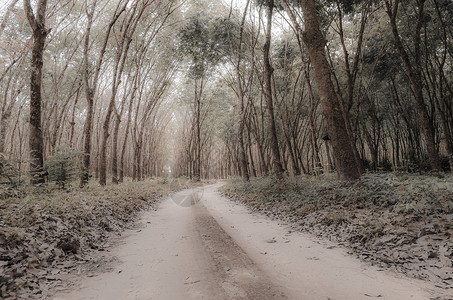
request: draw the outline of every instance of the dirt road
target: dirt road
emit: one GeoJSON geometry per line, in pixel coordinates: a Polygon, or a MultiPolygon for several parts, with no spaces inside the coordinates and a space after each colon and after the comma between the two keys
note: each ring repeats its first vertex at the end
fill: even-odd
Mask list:
{"type": "Polygon", "coordinates": [[[218,184],[180,192],[162,202],[158,210],[147,212],[142,219],[143,229],[127,232],[122,244],[112,250],[112,254],[118,257],[121,262],[113,272],[80,279],[74,291],[58,295],[53,299],[172,299],[295,299],[322,300],[385,299],[429,299],[442,292],[424,282],[406,278],[368,266],[349,256],[335,245],[298,232],[291,232],[288,226],[259,215],[251,214],[247,209],[224,198],[217,192],[218,184]]]}

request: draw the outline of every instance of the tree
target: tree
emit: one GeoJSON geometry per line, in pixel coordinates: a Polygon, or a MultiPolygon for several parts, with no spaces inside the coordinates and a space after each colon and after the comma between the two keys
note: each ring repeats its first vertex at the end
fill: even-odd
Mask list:
{"type": "Polygon", "coordinates": [[[196,182],[201,179],[201,166],[202,144],[201,137],[202,115],[202,99],[209,75],[212,74],[214,68],[222,59],[228,46],[225,39],[219,33],[224,32],[225,28],[222,24],[222,19],[215,19],[211,22],[206,15],[199,13],[190,18],[186,26],[181,30],[180,37],[180,50],[190,58],[188,76],[192,79],[194,84],[193,103],[193,117],[192,121],[194,149],[194,159],[193,177],[196,182]]]}
{"type": "Polygon", "coordinates": [[[239,31],[239,36],[237,41],[233,41],[231,29],[232,26],[227,26],[228,35],[230,44],[230,50],[234,57],[234,64],[236,80],[236,86],[235,91],[238,98],[239,106],[239,115],[238,136],[239,158],[242,176],[245,181],[249,181],[249,176],[248,165],[244,140],[244,135],[246,118],[245,99],[247,90],[247,86],[244,82],[241,72],[242,48],[243,42],[245,23],[248,9],[249,9],[250,0],[247,0],[241,20],[239,31]],[[233,47],[235,43],[237,47],[233,47]]]}
{"type": "Polygon", "coordinates": [[[283,169],[281,161],[280,153],[276,128],[273,104],[272,87],[272,76],[273,70],[270,59],[270,52],[272,28],[272,19],[274,7],[274,0],[265,0],[266,13],[267,19],[265,35],[265,42],[263,48],[264,72],[264,84],[265,82],[264,90],[269,120],[269,130],[274,172],[277,179],[281,180],[283,177],[283,169]]]}
{"type": "Polygon", "coordinates": [[[348,134],[340,105],[336,96],[334,86],[331,77],[331,71],[326,56],[325,50],[326,40],[321,31],[316,4],[314,0],[302,0],[301,3],[303,14],[305,28],[303,31],[291,9],[290,9],[286,0],[282,0],[282,4],[290,17],[308,50],[310,60],[313,66],[314,74],[322,108],[327,122],[327,130],[333,149],[338,178],[346,181],[359,179],[360,175],[360,169],[354,157],[354,152],[351,143],[351,138],[348,134]]]}
{"type": "MultiPolygon", "coordinates": [[[[336,26],[335,30],[339,37],[344,59],[344,72],[346,76],[346,94],[344,98],[339,81],[334,70],[333,74],[337,87],[337,91],[346,125],[346,129],[348,133],[356,162],[361,170],[361,162],[356,145],[357,126],[353,127],[349,115],[354,103],[360,98],[355,96],[360,93],[360,86],[361,80],[359,80],[359,85],[356,90],[357,80],[361,75],[360,67],[364,42],[364,35],[368,19],[372,9],[373,0],[347,1],[334,0],[336,7],[337,14],[336,26]],[[352,38],[357,41],[354,49],[348,50],[345,34],[344,20],[347,14],[350,14],[352,18],[358,18],[355,16],[360,15],[359,29],[356,37],[352,38]],[[356,9],[356,6],[360,6],[360,10],[356,9]]],[[[360,105],[358,102],[356,106],[360,105]]]]}
{"type": "Polygon", "coordinates": [[[84,153],[76,151],[67,147],[60,147],[56,149],[54,154],[46,160],[45,165],[46,172],[48,173],[48,177],[49,181],[53,181],[60,189],[64,189],[71,184],[71,181],[80,175],[80,170],[79,166],[80,160],[84,153]]]}
{"type": "Polygon", "coordinates": [[[31,182],[34,184],[44,183],[43,160],[43,141],[41,123],[41,90],[43,59],[43,55],[46,38],[50,30],[46,29],[45,23],[46,17],[47,0],[39,0],[37,4],[37,10],[36,17],[31,6],[30,0],[24,0],[24,9],[29,23],[32,29],[33,35],[33,45],[31,63],[30,90],[30,110],[29,131],[30,169],[32,177],[31,182]]]}
{"type": "Polygon", "coordinates": [[[433,156],[437,156],[444,171],[453,169],[452,30],[453,3],[447,0],[376,1],[372,0],[259,0],[227,3],[199,0],[190,2],[169,0],[94,0],[49,2],[43,15],[43,0],[28,0],[29,14],[16,5],[17,0],[8,0],[0,16],[0,141],[1,162],[14,161],[19,172],[29,171],[28,165],[23,163],[30,149],[34,164],[35,183],[42,183],[41,161],[47,162],[62,146],[84,150],[81,186],[87,183],[90,172],[105,179],[112,174],[113,183],[129,176],[136,180],[163,174],[163,166],[175,165],[171,173],[196,179],[234,176],[251,177],[286,171],[295,176],[301,173],[317,175],[334,167],[342,180],[354,180],[361,173],[353,169],[361,165],[371,171],[404,170],[410,172],[437,170],[432,166],[433,156]],[[36,106],[38,93],[41,97],[39,111],[36,106]],[[29,58],[39,60],[28,65],[29,58]],[[281,168],[275,169],[277,157],[281,168]],[[52,27],[52,36],[46,29],[52,27]]]}

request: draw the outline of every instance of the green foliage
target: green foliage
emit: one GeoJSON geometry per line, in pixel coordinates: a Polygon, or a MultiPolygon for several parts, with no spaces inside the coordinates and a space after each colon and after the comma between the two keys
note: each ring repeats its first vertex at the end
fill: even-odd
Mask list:
{"type": "Polygon", "coordinates": [[[275,47],[275,53],[274,68],[289,68],[296,60],[300,54],[299,53],[295,39],[287,38],[286,37],[279,41],[275,47]]]}
{"type": "Polygon", "coordinates": [[[48,175],[48,180],[56,183],[59,188],[62,189],[69,185],[72,180],[81,175],[80,161],[84,154],[83,152],[73,150],[68,147],[60,147],[53,156],[49,157],[49,158],[45,163],[45,170],[48,175]]]}
{"type": "Polygon", "coordinates": [[[11,197],[20,197],[21,188],[24,184],[25,176],[20,169],[19,166],[22,162],[18,158],[7,159],[7,155],[4,153],[0,153],[0,199],[3,199],[11,197]]]}
{"type": "Polygon", "coordinates": [[[221,61],[228,49],[227,24],[227,20],[223,18],[219,18],[211,19],[207,16],[200,13],[188,19],[187,25],[182,28],[179,37],[179,50],[190,58],[189,76],[193,78],[200,78],[206,75],[221,61]]]}
{"type": "Polygon", "coordinates": [[[354,6],[360,4],[361,2],[370,1],[368,0],[339,0],[341,1],[333,0],[328,0],[326,1],[325,1],[327,5],[332,4],[337,5],[337,1],[340,6],[341,9],[344,14],[348,14],[354,12],[354,6]]]}

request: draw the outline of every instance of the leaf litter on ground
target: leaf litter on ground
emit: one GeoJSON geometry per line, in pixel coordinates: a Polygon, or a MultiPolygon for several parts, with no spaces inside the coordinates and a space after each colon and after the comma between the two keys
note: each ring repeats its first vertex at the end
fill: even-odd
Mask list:
{"type": "Polygon", "coordinates": [[[21,198],[11,198],[0,201],[0,299],[40,299],[49,297],[56,291],[66,289],[70,283],[65,280],[69,274],[93,274],[103,269],[108,272],[116,258],[103,255],[92,255],[108,251],[114,237],[119,235],[124,230],[132,227],[140,211],[154,208],[159,199],[175,191],[196,185],[188,181],[178,180],[155,179],[136,182],[126,182],[122,184],[103,187],[93,184],[87,188],[70,190],[40,189],[28,194],[21,198]]]}

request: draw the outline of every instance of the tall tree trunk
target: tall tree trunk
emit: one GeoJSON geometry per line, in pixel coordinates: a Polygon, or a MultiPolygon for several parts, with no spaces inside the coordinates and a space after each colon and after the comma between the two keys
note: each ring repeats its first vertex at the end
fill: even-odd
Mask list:
{"type": "Polygon", "coordinates": [[[309,99],[309,118],[310,136],[310,140],[313,154],[315,173],[317,175],[323,171],[321,161],[319,155],[319,148],[317,142],[316,124],[315,123],[316,108],[319,104],[315,104],[315,101],[311,83],[309,77],[308,69],[307,66],[304,66],[304,76],[308,87],[309,99]]]}
{"type": "MultiPolygon", "coordinates": [[[[109,131],[110,125],[111,116],[115,107],[115,101],[117,90],[116,80],[115,79],[112,87],[112,91],[109,103],[103,125],[102,130],[103,134],[102,137],[102,141],[100,149],[100,156],[99,167],[100,171],[99,178],[99,183],[102,185],[106,185],[107,173],[107,153],[106,151],[108,139],[110,135],[109,131]]],[[[114,76],[116,77],[116,73],[114,76]]]]}
{"type": "MultiPolygon", "coordinates": [[[[134,91],[131,98],[130,99],[128,111],[128,117],[126,126],[125,131],[125,135],[124,140],[121,151],[120,161],[119,166],[120,164],[119,171],[119,182],[123,182],[124,180],[124,161],[126,149],[127,142],[129,135],[129,130],[131,122],[133,106],[132,107],[134,97],[135,95],[135,91],[134,91]]],[[[136,86],[134,89],[136,90],[136,86]]]]}
{"type": "MultiPolygon", "coordinates": [[[[10,103],[8,105],[8,91],[11,87],[10,86],[15,76],[11,76],[8,81],[4,89],[3,104],[1,105],[0,118],[0,153],[5,152],[6,140],[6,130],[8,126],[8,121],[12,114],[12,110],[14,106],[15,102],[13,99],[18,96],[22,89],[17,89],[17,92],[12,92],[11,99],[10,103]]],[[[0,83],[4,77],[2,76],[7,76],[5,72],[4,75],[0,76],[0,83]]],[[[1,164],[1,160],[4,157],[0,156],[0,166],[1,164]]],[[[13,64],[9,65],[13,67],[13,64]]]]}
{"type": "Polygon", "coordinates": [[[87,10],[87,27],[85,35],[84,48],[83,53],[84,55],[83,60],[84,68],[83,72],[85,89],[85,96],[87,103],[87,114],[84,127],[84,133],[83,137],[84,141],[84,152],[82,172],[80,183],[80,187],[85,186],[88,182],[89,178],[89,174],[91,154],[91,139],[93,123],[94,90],[90,85],[89,80],[89,69],[88,54],[90,38],[91,28],[92,24],[95,5],[93,4],[91,12],[87,10]]]}
{"type": "Polygon", "coordinates": [[[240,164],[242,176],[245,181],[249,181],[249,177],[247,157],[244,139],[244,135],[246,112],[244,101],[245,94],[242,79],[240,68],[242,56],[242,44],[245,21],[250,1],[251,0],[247,0],[243,15],[241,21],[239,36],[237,43],[236,52],[236,62],[235,66],[236,80],[236,86],[239,103],[239,107],[240,109],[239,114],[238,135],[239,157],[240,164]]]}
{"type": "Polygon", "coordinates": [[[133,168],[133,172],[132,179],[135,181],[139,181],[139,177],[138,175],[140,171],[139,160],[141,153],[141,146],[137,144],[136,143],[134,151],[133,168]]]}
{"type": "Polygon", "coordinates": [[[248,146],[251,168],[252,176],[255,177],[257,176],[256,168],[253,156],[252,146],[251,135],[250,131],[247,131],[248,142],[248,146]]]}
{"type": "Polygon", "coordinates": [[[358,74],[360,77],[359,66],[361,63],[363,42],[363,38],[372,2],[373,1],[368,1],[362,4],[362,8],[360,12],[361,19],[360,24],[360,29],[358,35],[356,50],[353,59],[352,67],[349,60],[351,58],[347,48],[344,35],[343,24],[343,14],[340,1],[336,0],[338,15],[338,32],[344,55],[344,63],[347,80],[346,99],[345,101],[340,91],[340,87],[336,77],[335,78],[338,88],[337,95],[342,104],[341,106],[346,125],[346,129],[348,133],[356,162],[360,169],[361,172],[362,168],[362,164],[360,156],[356,146],[357,128],[353,129],[350,122],[349,113],[353,105],[354,101],[355,87],[358,74]]]}
{"type": "Polygon", "coordinates": [[[76,108],[79,100],[80,88],[80,86],[76,94],[76,98],[74,102],[74,104],[72,108],[72,113],[70,125],[70,129],[69,144],[71,149],[75,148],[74,147],[74,137],[75,129],[76,121],[75,123],[76,108]]]}
{"type": "Polygon", "coordinates": [[[269,125],[270,143],[272,155],[273,165],[273,170],[277,179],[283,179],[283,168],[281,163],[281,159],[276,128],[273,104],[272,89],[272,85],[271,81],[272,77],[273,69],[271,65],[270,58],[271,33],[272,27],[272,20],[274,5],[274,0],[266,0],[265,2],[267,19],[266,32],[265,42],[263,47],[264,61],[264,66],[265,96],[267,107],[269,119],[269,125]]]}
{"type": "MultiPolygon", "coordinates": [[[[11,115],[7,115],[3,114],[2,115],[0,119],[0,153],[3,153],[5,148],[6,131],[7,127],[7,123],[10,116],[11,115]]],[[[3,157],[0,157],[0,161],[2,158],[3,157]]]]}
{"type": "Polygon", "coordinates": [[[33,32],[33,44],[31,65],[30,100],[29,140],[30,160],[30,171],[32,176],[31,183],[34,184],[44,183],[43,162],[43,140],[41,124],[41,88],[43,61],[43,55],[46,38],[49,32],[45,27],[45,19],[47,0],[38,0],[37,16],[35,16],[29,0],[24,0],[24,9],[33,32]]]}
{"type": "MultiPolygon", "coordinates": [[[[131,95],[127,92],[125,92],[123,98],[121,102],[121,108],[119,112],[115,109],[115,117],[114,134],[112,144],[112,183],[115,184],[122,182],[121,173],[122,166],[120,166],[120,170],[117,169],[120,163],[118,160],[118,150],[119,130],[127,99],[130,95],[131,99],[129,105],[129,109],[131,109],[134,96],[137,89],[134,85],[131,88],[131,95]]],[[[127,129],[128,132],[130,120],[130,116],[128,119],[127,129]]],[[[123,157],[123,151],[121,153],[120,161],[123,157]]],[[[122,148],[126,148],[125,147],[124,143],[122,148]]],[[[127,131],[126,133],[126,141],[127,139],[127,131]]],[[[136,78],[135,76],[134,81],[135,83],[136,78]]]]}
{"type": "MultiPolygon", "coordinates": [[[[9,104],[7,104],[7,96],[10,83],[15,77],[11,76],[4,93],[4,102],[1,109],[0,126],[0,153],[5,152],[6,140],[6,135],[8,126],[8,122],[12,114],[13,109],[15,105],[16,101],[13,100],[22,92],[21,88],[16,89],[11,93],[10,98],[11,100],[9,104]]],[[[0,160],[2,159],[0,156],[0,160]]]]}
{"type": "Polygon", "coordinates": [[[201,99],[204,87],[204,79],[203,77],[195,80],[194,109],[194,118],[195,116],[194,124],[194,128],[195,132],[194,133],[195,137],[194,142],[194,156],[193,165],[194,163],[193,170],[193,177],[194,181],[200,181],[201,177],[201,151],[202,147],[201,142],[201,99]]]}
{"type": "Polygon", "coordinates": [[[84,129],[84,147],[83,168],[82,175],[80,185],[82,187],[88,183],[89,177],[90,168],[91,152],[91,140],[93,124],[93,110],[94,102],[93,89],[86,87],[86,98],[88,105],[87,110],[87,114],[84,129]]]}
{"type": "MultiPolygon", "coordinates": [[[[121,122],[121,114],[116,111],[115,114],[115,120],[113,136],[112,147],[112,183],[114,184],[118,184],[119,182],[118,169],[118,146],[119,130],[121,122]]],[[[125,101],[125,99],[122,100],[125,101]]]]}
{"type": "Polygon", "coordinates": [[[195,173],[196,171],[195,177],[195,181],[200,181],[201,179],[201,124],[200,120],[201,112],[201,96],[200,94],[196,101],[196,107],[197,105],[196,114],[196,166],[195,173]]]}
{"type": "Polygon", "coordinates": [[[309,56],[313,66],[315,79],[320,97],[322,109],[326,118],[328,134],[332,145],[338,177],[341,180],[345,180],[349,181],[358,179],[361,174],[358,166],[354,157],[354,152],[350,141],[351,137],[348,135],[341,108],[335,93],[334,86],[331,77],[331,71],[326,56],[325,50],[326,40],[321,31],[317,12],[315,0],[301,0],[305,27],[304,32],[300,27],[294,15],[287,4],[286,0],[281,1],[290,16],[308,50],[309,56]]]}

